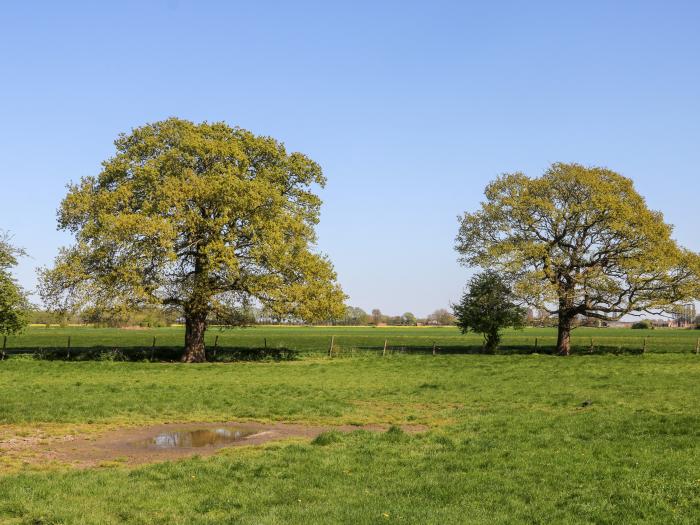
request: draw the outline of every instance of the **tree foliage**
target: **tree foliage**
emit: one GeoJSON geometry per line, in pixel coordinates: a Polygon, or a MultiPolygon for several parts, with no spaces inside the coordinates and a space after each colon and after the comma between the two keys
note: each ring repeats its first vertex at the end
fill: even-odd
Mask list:
{"type": "Polygon", "coordinates": [[[522,328],[525,320],[526,310],[517,304],[509,286],[496,272],[488,271],[474,275],[470,282],[459,303],[453,306],[456,323],[463,333],[470,331],[483,334],[485,350],[492,352],[497,348],[500,342],[500,330],[507,327],[522,328]]]}
{"type": "Polygon", "coordinates": [[[521,173],[503,175],[487,186],[481,210],[461,216],[456,245],[462,264],[495,269],[514,280],[516,293],[528,303],[558,316],[559,328],[558,346],[561,353],[569,353],[571,323],[576,314],[606,320],[616,320],[631,312],[657,313],[668,310],[674,303],[700,296],[700,256],[679,246],[671,237],[672,227],[665,223],[660,212],[650,210],[641,196],[635,191],[632,181],[608,169],[558,163],[553,165],[540,178],[530,178],[521,173]]]}
{"type": "Polygon", "coordinates": [[[427,324],[443,326],[453,325],[455,321],[453,314],[446,309],[441,308],[436,310],[427,316],[426,320],[427,324]]]}
{"type": "Polygon", "coordinates": [[[185,361],[204,360],[204,334],[210,313],[244,311],[252,304],[259,304],[274,315],[317,321],[342,317],[344,296],[329,260],[313,250],[321,203],[313,189],[326,183],[319,165],[301,153],[289,153],[279,141],[220,123],[195,123],[173,118],[138,128],[116,139],[116,155],[104,162],[101,172],[72,184],[59,209],[59,227],[76,235],[76,244],[61,251],[53,268],[41,271],[41,297],[54,308],[71,309],[97,305],[111,311],[149,304],[161,304],[180,308],[186,320],[185,361]]]}
{"type": "Polygon", "coordinates": [[[416,325],[417,321],[417,319],[415,315],[411,312],[405,312],[401,317],[401,324],[405,325],[412,326],[416,325]]]}
{"type": "Polygon", "coordinates": [[[23,250],[12,245],[10,237],[7,233],[0,231],[0,335],[10,335],[18,333],[27,325],[31,308],[25,293],[12,276],[10,269],[18,264],[17,258],[26,254],[23,250]]]}
{"type": "Polygon", "coordinates": [[[362,308],[350,306],[347,306],[343,317],[340,323],[346,325],[363,325],[369,322],[370,317],[362,308]]]}

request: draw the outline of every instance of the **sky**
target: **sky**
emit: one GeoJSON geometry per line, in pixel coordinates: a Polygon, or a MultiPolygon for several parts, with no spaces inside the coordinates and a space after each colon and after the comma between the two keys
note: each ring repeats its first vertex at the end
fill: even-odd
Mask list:
{"type": "Polygon", "coordinates": [[[320,163],[329,182],[321,192],[323,201],[318,248],[331,258],[351,305],[395,315],[410,311],[421,317],[458,299],[473,269],[459,267],[454,247],[458,215],[478,208],[486,184],[501,173],[519,171],[537,177],[554,161],[605,166],[633,179],[639,192],[675,226],[674,237],[684,246],[699,252],[698,199],[700,184],[700,3],[667,1],[507,2],[235,2],[154,0],[135,2],[3,2],[0,8],[0,223],[29,254],[14,272],[23,287],[35,288],[37,266],[50,265],[60,246],[71,243],[70,235],[56,230],[56,210],[70,181],[99,173],[101,162],[113,155],[116,136],[140,125],[173,116],[198,121],[222,121],[282,140],[290,151],[301,151],[320,163]]]}

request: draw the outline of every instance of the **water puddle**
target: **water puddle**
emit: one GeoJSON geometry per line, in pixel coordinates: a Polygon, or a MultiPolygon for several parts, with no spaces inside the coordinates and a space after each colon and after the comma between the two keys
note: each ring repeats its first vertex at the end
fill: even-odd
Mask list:
{"type": "Polygon", "coordinates": [[[212,428],[208,429],[182,430],[173,430],[163,431],[152,437],[136,443],[142,447],[153,449],[165,449],[194,448],[220,446],[236,442],[254,434],[258,432],[253,430],[230,428],[212,428]]]}
{"type": "MultiPolygon", "coordinates": [[[[44,442],[37,440],[19,448],[7,448],[7,438],[3,434],[4,441],[0,441],[0,454],[4,459],[6,454],[12,453],[12,457],[39,464],[49,460],[78,467],[114,466],[115,462],[125,465],[134,465],[164,461],[170,461],[195,455],[203,457],[215,454],[224,447],[259,445],[272,441],[291,438],[311,440],[323,432],[331,430],[343,432],[352,432],[359,429],[380,432],[388,430],[386,425],[375,425],[313,426],[289,423],[225,422],[181,422],[126,428],[105,428],[100,434],[66,435],[64,440],[44,442]]],[[[419,425],[402,427],[407,432],[421,432],[429,429],[419,425]]],[[[15,441],[22,437],[17,435],[15,441]]]]}

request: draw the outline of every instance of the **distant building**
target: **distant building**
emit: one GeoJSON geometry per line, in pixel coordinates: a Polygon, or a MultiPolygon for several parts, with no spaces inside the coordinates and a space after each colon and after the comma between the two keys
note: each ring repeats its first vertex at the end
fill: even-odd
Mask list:
{"type": "Polygon", "coordinates": [[[631,328],[634,323],[635,322],[627,321],[606,321],[605,323],[604,321],[604,326],[612,328],[631,328]]]}
{"type": "Polygon", "coordinates": [[[656,319],[652,320],[652,326],[659,328],[679,328],[684,329],[693,327],[693,323],[686,319],[656,319]]]}

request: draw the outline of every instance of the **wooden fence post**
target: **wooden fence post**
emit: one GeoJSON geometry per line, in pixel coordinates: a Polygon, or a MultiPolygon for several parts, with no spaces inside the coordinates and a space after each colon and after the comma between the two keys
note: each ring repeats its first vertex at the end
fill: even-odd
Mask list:
{"type": "Polygon", "coordinates": [[[4,360],[6,355],[7,335],[3,336],[3,340],[2,351],[1,360],[4,360]]]}
{"type": "Polygon", "coordinates": [[[69,334],[67,342],[67,358],[69,361],[70,357],[71,341],[71,337],[69,334]]]}
{"type": "Polygon", "coordinates": [[[696,355],[700,354],[700,338],[698,338],[696,342],[696,344],[695,351],[696,355]]]}
{"type": "Polygon", "coordinates": [[[329,354],[328,352],[329,357],[332,357],[333,350],[334,344],[334,334],[331,339],[331,341],[329,349],[329,354]]]}
{"type": "Polygon", "coordinates": [[[593,353],[594,349],[594,344],[593,337],[591,337],[590,340],[589,352],[592,353],[593,353]]]}
{"type": "Polygon", "coordinates": [[[154,355],[156,344],[156,336],[153,337],[151,352],[151,361],[155,360],[154,359],[154,355]]]}
{"type": "Polygon", "coordinates": [[[216,335],[213,347],[212,357],[215,358],[216,356],[218,344],[218,341],[219,335],[216,335]]]}
{"type": "Polygon", "coordinates": [[[436,354],[436,343],[435,341],[433,342],[432,355],[435,356],[436,354]]]}
{"type": "Polygon", "coordinates": [[[264,341],[264,348],[267,349],[267,340],[265,336],[264,341]]]}
{"type": "Polygon", "coordinates": [[[643,345],[642,349],[642,353],[646,353],[647,347],[647,341],[648,337],[644,337],[643,345]]]}
{"type": "Polygon", "coordinates": [[[386,354],[387,346],[387,339],[385,339],[384,344],[382,355],[383,356],[387,355],[386,354]]]}
{"type": "Polygon", "coordinates": [[[538,337],[535,337],[535,345],[534,343],[535,351],[539,350],[538,349],[538,337]]]}

